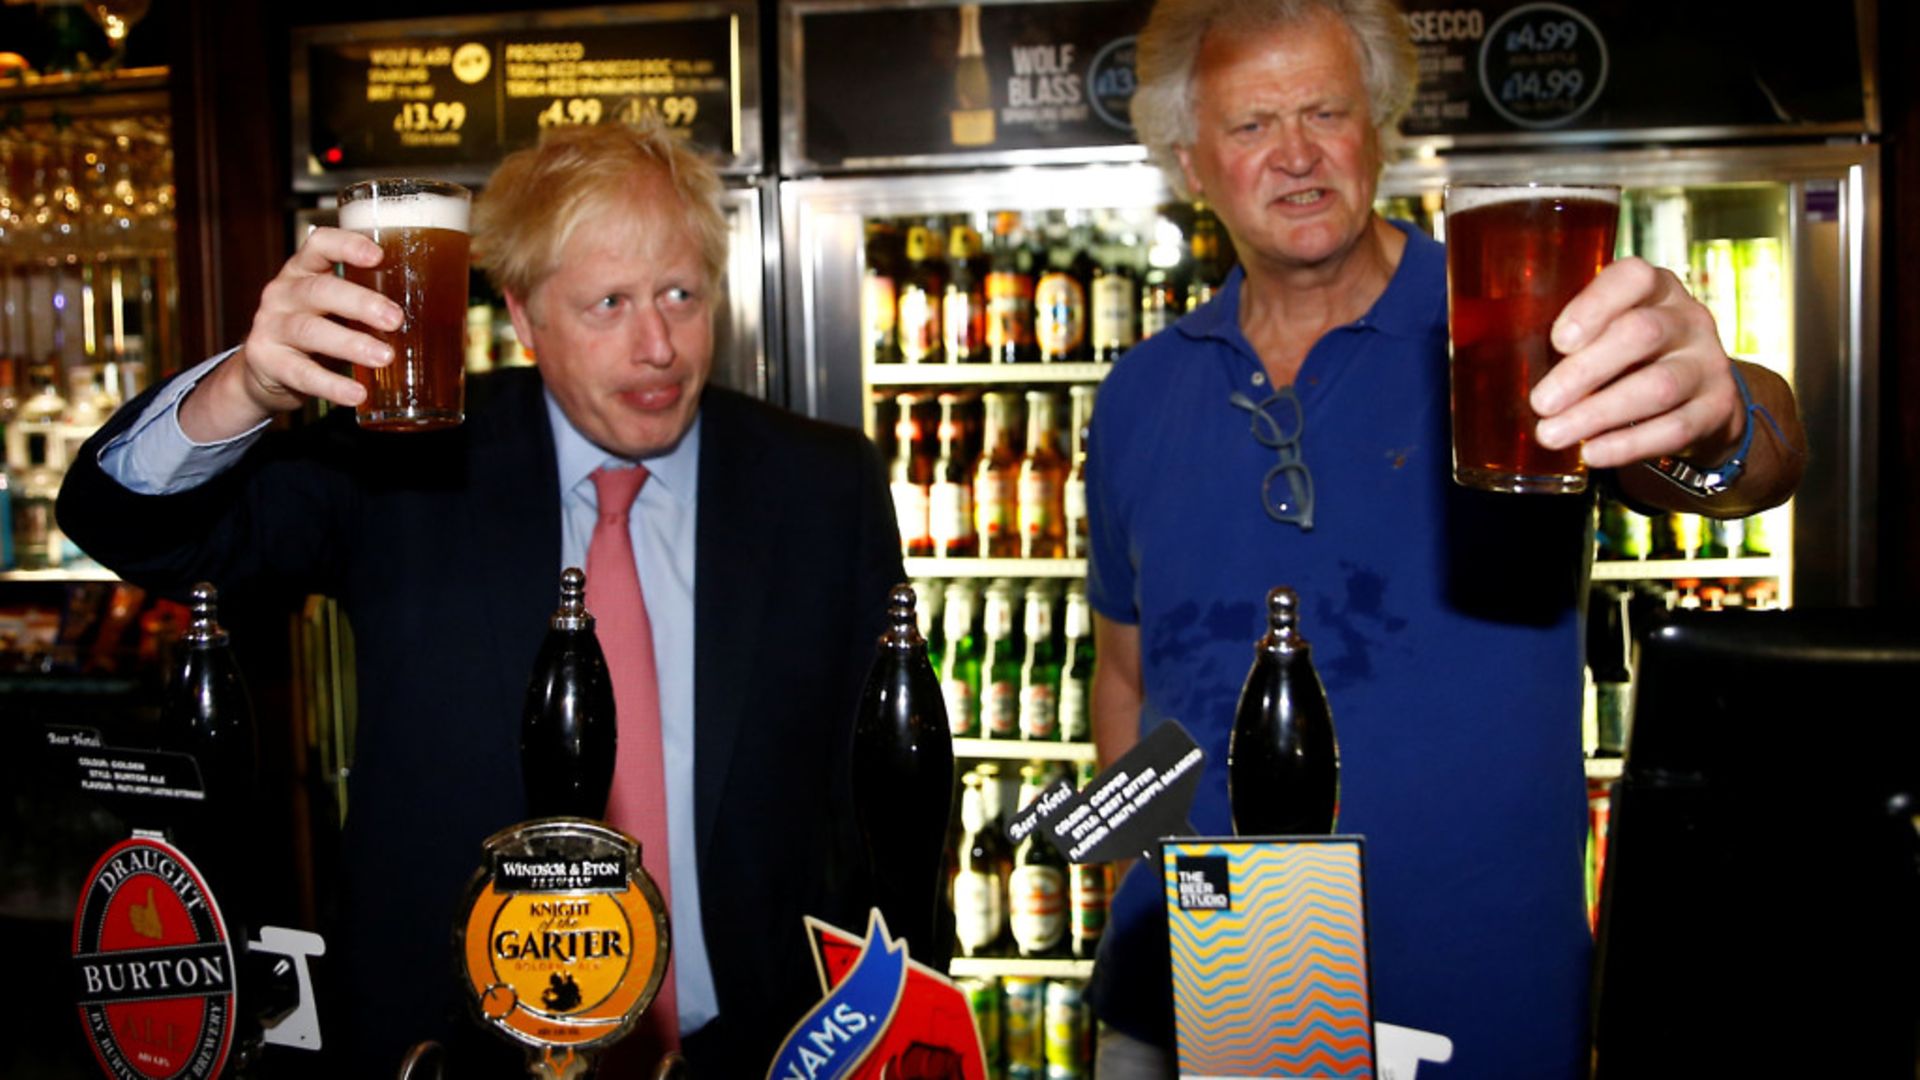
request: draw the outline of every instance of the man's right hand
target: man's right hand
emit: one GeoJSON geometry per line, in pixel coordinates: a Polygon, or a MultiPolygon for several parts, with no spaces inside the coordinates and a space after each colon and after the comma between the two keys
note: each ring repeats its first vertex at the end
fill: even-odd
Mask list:
{"type": "Polygon", "coordinates": [[[296,410],[310,396],[352,408],[365,398],[365,390],[352,378],[331,369],[317,357],[335,358],[368,367],[381,367],[393,360],[390,347],[346,322],[390,330],[399,328],[404,316],[398,305],[375,292],[335,275],[336,262],[367,268],[380,264],[381,247],[363,234],[325,227],[316,229],[264,289],[246,342],[233,356],[209,373],[182,403],[178,414],[182,429],[195,442],[215,442],[242,434],[277,412],[296,410]]]}

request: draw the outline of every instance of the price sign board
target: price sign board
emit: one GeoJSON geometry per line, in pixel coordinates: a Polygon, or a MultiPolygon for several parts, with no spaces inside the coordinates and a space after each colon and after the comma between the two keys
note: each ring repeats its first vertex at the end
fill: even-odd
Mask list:
{"type": "Polygon", "coordinates": [[[297,31],[294,46],[295,188],[329,192],[357,179],[410,173],[481,182],[504,154],[534,143],[547,128],[656,116],[699,146],[717,154],[724,172],[753,172],[759,167],[755,6],[742,0],[676,4],[330,26],[297,31]]]}
{"type": "Polygon", "coordinates": [[[1418,90],[1400,128],[1409,137],[1521,136],[1591,140],[1604,133],[1664,131],[1693,138],[1752,133],[1858,133],[1870,127],[1864,88],[1868,74],[1851,4],[1798,10],[1791,33],[1781,34],[1779,21],[1757,17],[1749,0],[1691,0],[1652,11],[1637,0],[1405,0],[1406,17],[1418,58],[1418,90]]]}
{"type": "Polygon", "coordinates": [[[1040,0],[1036,2],[891,5],[846,3],[842,0],[795,0],[784,8],[782,47],[792,79],[783,81],[783,169],[793,173],[881,168],[989,164],[1011,160],[1131,160],[1145,156],[1135,142],[1129,110],[1135,82],[1134,41],[1151,8],[1151,0],[1040,0]]]}

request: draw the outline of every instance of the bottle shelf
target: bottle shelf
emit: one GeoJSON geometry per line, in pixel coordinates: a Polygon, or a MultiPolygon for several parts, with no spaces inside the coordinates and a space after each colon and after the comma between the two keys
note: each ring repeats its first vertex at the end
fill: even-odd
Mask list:
{"type": "Polygon", "coordinates": [[[1761,578],[1779,577],[1790,572],[1787,560],[1777,557],[1741,557],[1706,559],[1594,560],[1592,576],[1595,581],[1761,578]]]}
{"type": "Polygon", "coordinates": [[[865,368],[870,386],[901,386],[1096,383],[1103,379],[1113,365],[1105,363],[1029,363],[1007,364],[956,363],[950,364],[899,363],[871,364],[865,368]]]}
{"type": "Polygon", "coordinates": [[[1096,760],[1095,748],[1091,742],[1050,742],[1007,739],[953,738],[953,749],[956,759],[977,759],[1019,761],[1041,760],[1078,762],[1096,760]]]}
{"type": "Polygon", "coordinates": [[[1086,573],[1086,560],[1079,558],[1044,559],[907,557],[904,561],[906,573],[912,578],[1055,578],[1068,579],[1083,578],[1086,573]]]}
{"type": "Polygon", "coordinates": [[[1094,961],[1068,958],[968,957],[956,956],[951,959],[949,974],[954,977],[1029,976],[1043,978],[1088,979],[1092,972],[1094,961]]]}

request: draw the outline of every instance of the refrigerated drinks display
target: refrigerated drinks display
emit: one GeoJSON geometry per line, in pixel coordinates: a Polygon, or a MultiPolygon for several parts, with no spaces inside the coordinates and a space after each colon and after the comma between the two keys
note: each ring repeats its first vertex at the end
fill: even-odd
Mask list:
{"type": "MultiPolygon", "coordinates": [[[[787,278],[781,297],[791,405],[809,414],[863,427],[926,488],[924,527],[914,491],[902,535],[928,537],[907,560],[912,576],[941,583],[949,605],[948,700],[962,759],[1017,769],[1021,751],[1077,747],[1063,711],[1064,742],[1027,742],[989,698],[1015,695],[1019,642],[1002,646],[996,687],[994,625],[1017,638],[1025,581],[1072,582],[1086,574],[1078,435],[1103,375],[1131,338],[1150,336],[1214,293],[1233,259],[1224,233],[1209,216],[1174,201],[1105,91],[1131,81],[1132,38],[1149,5],[1091,2],[958,6],[787,0],[781,9],[782,143],[779,213],[787,278]],[[1019,506],[1021,469],[1034,413],[1067,416],[1054,446],[1069,462],[1059,504],[1065,548],[1025,534],[1054,504],[1019,506]],[[948,109],[982,112],[942,60],[981,53],[990,75],[996,130],[960,126],[948,109]],[[864,57],[857,79],[833,61],[844,54],[864,57]],[[1050,77],[1073,92],[1035,102],[1050,77]],[[993,739],[995,716],[1013,738],[993,739]]],[[[1768,513],[1724,524],[1674,513],[1650,518],[1611,498],[1596,499],[1594,583],[1622,635],[1655,607],[1750,608],[1863,602],[1873,577],[1878,159],[1871,132],[1835,94],[1750,76],[1769,56],[1733,51],[1677,71],[1670,41],[1604,0],[1548,5],[1497,0],[1468,12],[1435,0],[1408,0],[1421,82],[1379,187],[1380,209],[1445,239],[1442,187],[1454,181],[1618,184],[1622,189],[1617,251],[1671,269],[1714,313],[1731,354],[1778,370],[1794,384],[1813,445],[1800,498],[1768,513]]],[[[1610,709],[1629,695],[1612,654],[1596,658],[1610,709]]],[[[1617,774],[1617,758],[1598,755],[1589,771],[1601,785],[1617,774]]],[[[1076,620],[1070,596],[1056,614],[1055,637],[1076,620]]],[[[1822,47],[1849,36],[1838,24],[1815,33],[1822,47]]],[[[1597,686],[1588,747],[1600,751],[1597,686]]],[[[1608,716],[1608,754],[1627,720],[1608,716]]],[[[1832,56],[1810,58],[1825,80],[1832,56]]]]}

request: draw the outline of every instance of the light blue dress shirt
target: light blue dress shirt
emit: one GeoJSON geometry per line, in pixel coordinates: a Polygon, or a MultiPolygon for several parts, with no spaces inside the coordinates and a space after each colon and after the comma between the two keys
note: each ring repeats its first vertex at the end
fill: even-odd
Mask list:
{"type": "MultiPolygon", "coordinates": [[[[686,435],[669,451],[642,461],[650,473],[629,515],[629,529],[652,630],[659,683],[668,822],[674,959],[680,1031],[693,1033],[717,1016],[717,1003],[701,914],[694,820],[694,600],[700,422],[698,416],[686,435]]],[[[196,487],[237,463],[266,427],[265,422],[240,436],[207,445],[193,442],[178,425],[178,403],[229,351],[202,363],[176,380],[99,457],[104,472],[129,489],[142,494],[176,494],[196,487]]],[[[549,392],[545,399],[554,436],[561,506],[561,567],[583,567],[597,515],[597,494],[590,475],[602,465],[629,466],[594,444],[574,427],[549,392]]]]}

